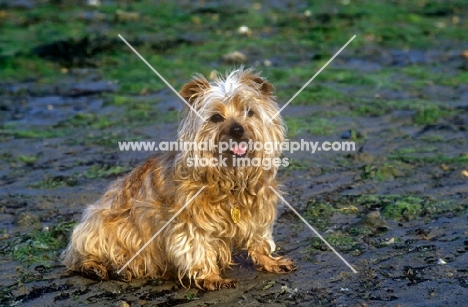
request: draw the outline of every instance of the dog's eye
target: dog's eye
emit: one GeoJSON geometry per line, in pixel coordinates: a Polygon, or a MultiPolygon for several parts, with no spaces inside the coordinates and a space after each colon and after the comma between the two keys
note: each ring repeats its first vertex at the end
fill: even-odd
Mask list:
{"type": "Polygon", "coordinates": [[[252,117],[254,114],[255,113],[251,110],[249,110],[247,114],[248,117],[252,117]]]}
{"type": "Polygon", "coordinates": [[[215,123],[218,123],[224,121],[224,119],[221,115],[217,114],[215,114],[211,116],[210,120],[215,123]]]}

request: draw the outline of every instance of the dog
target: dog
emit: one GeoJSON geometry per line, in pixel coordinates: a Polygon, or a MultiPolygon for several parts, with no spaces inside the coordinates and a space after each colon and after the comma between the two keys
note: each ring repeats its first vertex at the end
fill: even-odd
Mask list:
{"type": "Polygon", "coordinates": [[[76,271],[87,276],[103,280],[117,278],[128,281],[134,278],[178,278],[181,283],[187,279],[202,290],[214,290],[237,286],[237,280],[222,278],[221,273],[233,264],[233,251],[246,250],[256,269],[267,272],[282,273],[297,269],[294,262],[288,258],[273,255],[276,248],[272,235],[275,220],[278,197],[274,190],[279,190],[276,178],[278,163],[271,163],[270,167],[236,163],[241,160],[278,160],[281,154],[281,147],[270,150],[255,150],[246,145],[250,142],[284,142],[286,129],[283,120],[277,115],[278,109],[272,86],[255,71],[242,67],[222,75],[217,74],[211,83],[201,75],[197,75],[181,89],[180,94],[186,101],[188,106],[183,110],[178,132],[178,141],[213,144],[209,149],[197,147],[159,154],[151,158],[111,185],[102,198],[85,209],[81,222],[74,228],[69,245],[62,253],[62,261],[69,271],[76,271]],[[219,149],[222,143],[232,145],[223,151],[219,149]],[[208,158],[209,165],[195,162],[208,158]]]}

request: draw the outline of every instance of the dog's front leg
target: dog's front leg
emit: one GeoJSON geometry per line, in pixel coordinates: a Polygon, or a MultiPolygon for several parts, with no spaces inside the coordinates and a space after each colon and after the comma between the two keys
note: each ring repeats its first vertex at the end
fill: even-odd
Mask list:
{"type": "Polygon", "coordinates": [[[247,247],[248,253],[258,271],[263,271],[277,273],[284,273],[292,271],[296,269],[296,265],[294,263],[291,259],[280,256],[273,256],[272,254],[275,250],[275,244],[272,237],[270,229],[265,233],[261,233],[256,235],[249,241],[250,243],[247,247]]]}
{"type": "Polygon", "coordinates": [[[201,289],[211,291],[223,288],[231,288],[236,286],[237,281],[230,279],[225,279],[221,277],[219,262],[221,248],[215,244],[216,241],[208,234],[206,234],[204,230],[189,223],[181,223],[174,226],[170,234],[168,234],[166,243],[168,256],[178,273],[179,280],[182,282],[183,277],[194,281],[196,286],[201,289]]]}

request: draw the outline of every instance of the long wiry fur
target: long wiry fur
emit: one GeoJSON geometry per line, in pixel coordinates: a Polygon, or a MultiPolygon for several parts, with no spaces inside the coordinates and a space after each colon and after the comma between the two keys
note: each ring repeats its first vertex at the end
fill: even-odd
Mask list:
{"type": "MultiPolygon", "coordinates": [[[[275,179],[277,168],[273,166],[268,170],[261,167],[247,166],[235,167],[231,166],[189,167],[187,163],[189,158],[219,157],[218,149],[210,151],[193,149],[161,154],[148,160],[125,177],[113,183],[101,199],[87,208],[80,223],[75,228],[69,245],[62,255],[63,262],[69,270],[104,279],[116,277],[126,280],[133,278],[168,278],[175,276],[180,280],[187,279],[194,282],[197,287],[209,290],[234,286],[236,281],[221,278],[221,271],[232,264],[232,251],[236,249],[247,250],[257,269],[277,273],[295,269],[290,259],[271,256],[276,247],[272,237],[273,226],[276,214],[277,197],[269,187],[278,188],[275,179]],[[116,273],[167,221],[202,188],[206,187],[125,269],[119,277],[116,273]],[[231,213],[232,206],[237,206],[242,214],[239,223],[234,223],[231,213]]],[[[203,76],[198,76],[184,86],[180,93],[197,112],[203,116],[203,120],[187,107],[184,111],[178,132],[178,140],[217,143],[231,139],[230,130],[233,125],[241,125],[245,131],[241,139],[261,142],[280,142],[284,140],[285,128],[280,116],[269,122],[278,109],[272,93],[272,86],[254,72],[240,68],[210,83],[203,76]],[[221,115],[225,119],[221,122],[214,122],[209,119],[215,114],[221,115]]],[[[280,149],[268,153],[264,151],[248,151],[248,158],[258,157],[263,159],[280,157],[280,149]]],[[[222,153],[231,163],[232,157],[222,153]]]]}

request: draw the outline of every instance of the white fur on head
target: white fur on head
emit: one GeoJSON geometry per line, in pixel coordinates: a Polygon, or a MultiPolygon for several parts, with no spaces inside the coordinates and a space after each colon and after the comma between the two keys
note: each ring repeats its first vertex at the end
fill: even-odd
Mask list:
{"type": "MultiPolygon", "coordinates": [[[[210,83],[203,75],[197,75],[187,84],[182,89],[180,93],[197,112],[202,115],[203,120],[194,112],[189,108],[185,108],[182,120],[179,126],[179,140],[186,131],[200,130],[204,123],[214,114],[220,111],[218,106],[221,104],[228,106],[236,95],[242,95],[245,100],[251,100],[244,106],[244,113],[255,107],[253,105],[260,100],[270,102],[268,107],[259,108],[256,110],[264,125],[267,125],[271,117],[276,113],[278,109],[273,92],[273,86],[261,77],[251,69],[245,69],[241,67],[228,73],[224,76],[220,74],[216,74],[214,81],[210,83]]],[[[271,124],[278,125],[284,130],[284,124],[281,118],[277,117],[271,124]]]]}

